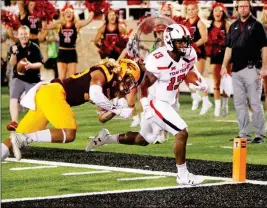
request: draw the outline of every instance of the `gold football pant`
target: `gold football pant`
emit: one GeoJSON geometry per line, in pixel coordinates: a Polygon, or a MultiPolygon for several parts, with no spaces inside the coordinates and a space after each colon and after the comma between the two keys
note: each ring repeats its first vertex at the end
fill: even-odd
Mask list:
{"type": "Polygon", "coordinates": [[[23,133],[32,133],[40,130],[44,130],[49,122],[57,129],[77,129],[77,125],[74,114],[70,106],[66,101],[66,95],[63,87],[58,83],[53,83],[46,85],[42,86],[37,92],[35,98],[36,110],[30,110],[19,123],[18,128],[17,126],[16,132],[23,133]]]}

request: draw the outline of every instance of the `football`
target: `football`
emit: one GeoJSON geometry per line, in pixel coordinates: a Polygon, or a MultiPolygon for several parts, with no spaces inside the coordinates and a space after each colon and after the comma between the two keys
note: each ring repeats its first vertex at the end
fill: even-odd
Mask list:
{"type": "Polygon", "coordinates": [[[17,65],[17,73],[20,75],[25,75],[26,70],[25,67],[27,63],[27,60],[28,59],[24,58],[20,60],[17,65]]]}
{"type": "Polygon", "coordinates": [[[198,75],[194,72],[193,71],[189,71],[186,75],[184,80],[187,85],[189,85],[189,83],[191,83],[198,86],[199,85],[195,82],[198,81],[199,81],[198,75]]]}

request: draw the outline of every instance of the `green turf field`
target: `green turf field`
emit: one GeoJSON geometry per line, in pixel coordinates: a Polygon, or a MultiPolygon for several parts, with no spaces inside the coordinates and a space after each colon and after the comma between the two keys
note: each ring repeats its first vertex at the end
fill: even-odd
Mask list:
{"type": "MultiPolygon", "coordinates": [[[[61,174],[82,172],[99,171],[91,167],[59,166],[49,168],[45,167],[38,169],[31,169],[31,167],[40,166],[45,166],[42,164],[33,164],[25,162],[19,163],[12,161],[8,161],[2,164],[2,198],[5,199],[29,197],[48,196],[67,194],[106,191],[129,189],[176,186],[176,177],[172,176],[164,176],[163,178],[151,180],[147,179],[141,179],[125,181],[117,180],[123,178],[147,177],[152,175],[135,172],[113,171],[105,173],[92,174],[72,175],[65,176],[61,174]]],[[[181,107],[179,112],[189,126],[189,137],[187,149],[187,158],[205,160],[232,162],[232,153],[231,144],[228,140],[238,133],[237,123],[217,121],[213,115],[213,110],[203,117],[198,116],[200,109],[194,112],[191,111],[191,99],[189,95],[182,95],[180,98],[181,107]]],[[[134,130],[138,131],[138,128],[132,129],[129,127],[131,120],[122,120],[116,117],[111,121],[105,124],[98,123],[96,116],[96,107],[91,104],[86,104],[82,106],[73,108],[78,122],[78,130],[76,139],[73,143],[67,144],[31,144],[31,146],[37,146],[84,150],[87,144],[89,136],[94,136],[103,127],[109,129],[111,133],[116,133],[125,132],[129,130],[134,130]]],[[[119,145],[106,145],[102,147],[96,148],[96,151],[151,155],[156,156],[173,157],[172,149],[173,143],[173,136],[169,135],[168,142],[159,145],[153,144],[146,147],[119,145]]],[[[254,144],[248,144],[248,151],[247,162],[251,164],[267,164],[266,155],[267,147],[266,143],[258,145],[254,144]]],[[[9,122],[8,97],[7,88],[2,88],[2,140],[6,138],[9,134],[5,128],[5,124],[9,122]]],[[[230,102],[230,115],[226,118],[221,118],[218,120],[235,120],[235,115],[231,100],[230,102]]],[[[217,181],[206,180],[204,183],[213,183],[217,181]]],[[[46,164],[48,167],[52,164],[46,164]]]]}
{"type": "MultiPolygon", "coordinates": [[[[187,123],[189,127],[189,136],[187,150],[187,157],[193,159],[210,160],[230,162],[232,161],[232,153],[231,144],[228,140],[237,135],[238,129],[237,123],[218,121],[215,120],[223,120],[227,121],[231,120],[235,120],[235,114],[231,98],[228,106],[230,114],[225,118],[214,119],[213,110],[211,110],[205,115],[200,117],[198,114],[200,110],[195,111],[191,111],[191,99],[189,95],[181,95],[180,100],[181,106],[179,112],[181,116],[187,123]]],[[[111,133],[117,133],[126,132],[130,130],[136,131],[140,128],[130,128],[129,126],[132,120],[122,120],[116,117],[111,121],[105,124],[102,124],[97,121],[96,114],[96,107],[93,105],[88,103],[78,107],[73,107],[78,123],[78,130],[76,139],[73,143],[65,144],[30,144],[36,146],[51,147],[73,149],[85,149],[89,136],[95,136],[101,128],[105,128],[109,129],[111,133]]],[[[139,154],[143,154],[159,156],[173,157],[172,149],[173,143],[173,136],[169,134],[169,138],[166,143],[159,145],[150,145],[146,147],[119,145],[107,145],[97,148],[97,151],[139,154]]],[[[251,164],[267,164],[266,156],[267,148],[267,143],[262,144],[248,144],[248,153],[247,162],[251,164]]],[[[10,121],[8,106],[8,89],[2,87],[2,104],[1,108],[2,112],[2,140],[6,138],[9,134],[4,125],[10,121]]]]}

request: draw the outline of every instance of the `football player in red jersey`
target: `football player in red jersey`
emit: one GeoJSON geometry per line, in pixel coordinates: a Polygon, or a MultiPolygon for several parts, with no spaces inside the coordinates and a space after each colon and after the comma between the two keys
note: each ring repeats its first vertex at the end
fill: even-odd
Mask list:
{"type": "Polygon", "coordinates": [[[123,59],[118,63],[114,60],[106,59],[98,64],[83,71],[83,72],[76,74],[65,80],[58,79],[48,84],[39,83],[26,95],[23,101],[24,105],[30,109],[19,124],[15,132],[11,133],[10,137],[1,144],[1,159],[4,160],[9,154],[9,149],[13,148],[14,154],[17,160],[21,160],[21,148],[33,142],[60,143],[66,143],[73,142],[76,135],[77,125],[75,117],[71,107],[80,105],[86,102],[90,102],[104,109],[124,118],[129,118],[133,110],[127,106],[113,105],[104,93],[107,88],[117,89],[122,94],[128,94],[132,88],[136,86],[140,76],[140,70],[137,64],[132,61],[127,59],[123,59]],[[54,128],[45,129],[48,123],[52,124],[54,128]]]}

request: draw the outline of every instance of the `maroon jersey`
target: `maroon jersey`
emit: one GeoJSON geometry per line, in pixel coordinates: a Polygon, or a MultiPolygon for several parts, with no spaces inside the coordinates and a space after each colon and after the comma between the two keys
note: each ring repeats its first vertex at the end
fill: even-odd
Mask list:
{"type": "Polygon", "coordinates": [[[106,66],[102,65],[97,65],[85,70],[81,73],[77,73],[66,79],[62,81],[58,79],[55,79],[51,81],[52,83],[56,82],[61,84],[65,90],[67,103],[71,106],[77,106],[85,103],[86,102],[91,102],[89,95],[89,90],[91,78],[91,72],[95,71],[96,70],[101,70],[105,75],[106,79],[106,83],[103,87],[103,92],[107,92],[107,88],[112,88],[112,84],[114,80],[114,74],[110,73],[106,66]]]}

